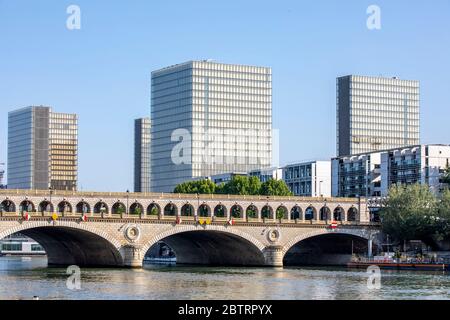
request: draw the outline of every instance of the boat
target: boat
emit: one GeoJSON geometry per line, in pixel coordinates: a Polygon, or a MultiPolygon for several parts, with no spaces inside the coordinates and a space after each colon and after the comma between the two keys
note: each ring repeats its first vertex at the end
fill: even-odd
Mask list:
{"type": "Polygon", "coordinates": [[[155,264],[176,264],[176,257],[150,257],[146,256],[145,258],[144,256],[144,263],[155,264]]]}
{"type": "Polygon", "coordinates": [[[0,256],[36,256],[46,255],[44,248],[38,243],[31,239],[20,234],[15,234],[5,238],[0,241],[0,256]]]}

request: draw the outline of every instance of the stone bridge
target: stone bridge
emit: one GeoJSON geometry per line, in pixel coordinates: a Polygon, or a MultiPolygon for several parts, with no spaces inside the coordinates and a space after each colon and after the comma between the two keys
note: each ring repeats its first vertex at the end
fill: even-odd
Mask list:
{"type": "Polygon", "coordinates": [[[369,212],[364,199],[279,197],[215,195],[197,195],[142,193],[105,193],[25,190],[1,190],[0,195],[0,239],[17,232],[27,235],[41,244],[47,252],[49,265],[110,266],[141,267],[146,252],[159,241],[164,241],[175,251],[178,263],[218,265],[261,266],[281,266],[301,262],[304,257],[311,253],[309,262],[317,262],[317,257],[325,257],[327,261],[337,261],[344,256],[346,260],[352,253],[371,254],[379,233],[379,225],[369,221],[369,212]]]}

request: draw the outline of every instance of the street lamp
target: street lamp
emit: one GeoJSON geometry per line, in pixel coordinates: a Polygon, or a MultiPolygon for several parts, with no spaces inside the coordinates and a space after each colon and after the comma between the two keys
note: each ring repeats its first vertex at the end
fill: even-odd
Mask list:
{"type": "Polygon", "coordinates": [[[48,211],[53,211],[52,208],[52,200],[53,188],[51,187],[49,187],[49,194],[50,192],[49,200],[49,204],[48,209],[49,207],[48,211]]]}
{"type": "Polygon", "coordinates": [[[129,215],[128,207],[129,203],[129,191],[128,189],[126,190],[127,196],[127,201],[126,214],[128,218],[129,215]]]}
{"type": "Polygon", "coordinates": [[[322,185],[323,181],[321,181],[323,180],[319,181],[319,193],[320,197],[323,197],[322,190],[322,185]]]}

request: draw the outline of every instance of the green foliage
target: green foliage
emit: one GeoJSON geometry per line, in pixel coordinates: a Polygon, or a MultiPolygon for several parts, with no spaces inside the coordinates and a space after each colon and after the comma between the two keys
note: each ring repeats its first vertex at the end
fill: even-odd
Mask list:
{"type": "Polygon", "coordinates": [[[247,207],[246,216],[249,218],[255,218],[257,217],[257,213],[255,208],[251,207],[249,207],[248,209],[247,207]]]}
{"type": "Polygon", "coordinates": [[[450,166],[448,165],[447,165],[442,176],[442,182],[445,183],[450,184],[450,166]]]}
{"type": "Polygon", "coordinates": [[[180,184],[175,187],[174,192],[175,193],[196,194],[214,194],[216,190],[216,185],[211,181],[207,179],[202,179],[204,180],[191,181],[185,182],[180,184]]]}
{"type": "Polygon", "coordinates": [[[131,213],[131,214],[136,215],[141,215],[142,211],[141,207],[138,205],[134,207],[131,213]]]}
{"type": "Polygon", "coordinates": [[[292,194],[285,182],[282,180],[269,179],[268,181],[262,184],[260,193],[261,195],[276,196],[291,196],[292,194]]]}
{"type": "Polygon", "coordinates": [[[279,207],[278,209],[277,207],[276,214],[276,219],[284,219],[285,215],[285,209],[283,207],[279,207]]]}
{"type": "Polygon", "coordinates": [[[150,215],[154,215],[154,216],[158,215],[158,210],[156,206],[153,206],[151,210],[150,211],[150,215]]]}
{"type": "Polygon", "coordinates": [[[219,194],[242,195],[256,195],[279,196],[291,196],[292,194],[284,181],[271,179],[268,181],[262,184],[258,178],[259,177],[235,176],[228,182],[217,185],[211,181],[206,179],[202,180],[185,182],[178,185],[174,188],[174,193],[205,194],[219,194]]]}
{"type": "Polygon", "coordinates": [[[432,235],[436,233],[437,229],[436,221],[439,221],[438,212],[438,202],[436,198],[430,191],[428,186],[416,184],[405,186],[393,186],[389,191],[388,198],[380,213],[382,223],[383,231],[399,241],[416,239],[426,241],[432,235]]]}

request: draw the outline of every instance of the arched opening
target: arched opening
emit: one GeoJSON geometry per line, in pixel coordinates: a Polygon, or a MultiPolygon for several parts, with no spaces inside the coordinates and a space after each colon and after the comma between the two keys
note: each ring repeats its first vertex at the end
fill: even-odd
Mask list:
{"type": "Polygon", "coordinates": [[[152,216],[157,216],[161,214],[161,209],[159,205],[153,202],[147,208],[147,215],[152,216]]]}
{"type": "Polygon", "coordinates": [[[321,221],[330,220],[331,218],[331,212],[329,208],[325,206],[320,209],[320,214],[319,216],[321,221]]]}
{"type": "Polygon", "coordinates": [[[86,202],[84,201],[80,201],[76,206],[76,213],[81,214],[87,214],[91,212],[90,205],[86,202]]]}
{"type": "Polygon", "coordinates": [[[236,204],[232,206],[230,210],[230,214],[231,218],[235,218],[240,219],[238,218],[243,218],[243,210],[241,206],[236,204]]]}
{"type": "Polygon", "coordinates": [[[181,216],[194,216],[195,211],[193,206],[188,203],[187,203],[183,205],[181,209],[181,216]]]}
{"type": "Polygon", "coordinates": [[[144,212],[143,207],[140,203],[136,202],[134,202],[130,207],[130,215],[141,216],[143,213],[144,212]]]}
{"type": "Polygon", "coordinates": [[[316,210],[313,206],[309,206],[305,211],[305,220],[315,220],[316,218],[316,214],[317,214],[316,210]]]}
{"type": "Polygon", "coordinates": [[[320,235],[314,236],[300,241],[291,247],[286,253],[283,260],[283,264],[286,266],[290,266],[294,265],[298,266],[305,265],[333,265],[340,266],[347,265],[351,260],[353,255],[365,256],[368,251],[368,242],[366,239],[353,235],[341,233],[327,233],[320,235]]]}
{"type": "Polygon", "coordinates": [[[204,203],[200,205],[198,209],[198,215],[201,217],[206,217],[211,216],[211,210],[209,206],[205,203],[204,203]]]}
{"type": "Polygon", "coordinates": [[[226,214],[227,210],[225,206],[221,204],[218,204],[214,209],[214,216],[220,218],[226,217],[226,214]]]}
{"type": "Polygon", "coordinates": [[[288,219],[288,211],[286,207],[284,206],[279,206],[276,210],[276,218],[279,219],[288,219]]]}
{"type": "Polygon", "coordinates": [[[122,202],[118,201],[112,206],[111,213],[114,215],[122,215],[126,213],[126,208],[124,204],[122,202]]]}
{"type": "Polygon", "coordinates": [[[302,211],[300,207],[298,206],[294,206],[291,210],[291,220],[295,220],[296,219],[301,220],[302,218],[302,211]]]}
{"type": "Polygon", "coordinates": [[[94,214],[107,214],[109,213],[109,209],[107,204],[105,202],[99,201],[101,202],[96,203],[94,207],[94,214]]]}
{"type": "Polygon", "coordinates": [[[72,213],[72,206],[69,202],[65,201],[63,201],[59,203],[57,208],[59,213],[72,213]]]}
{"type": "Polygon", "coordinates": [[[47,200],[41,201],[38,207],[38,212],[43,213],[50,213],[54,212],[54,208],[53,204],[49,201],[47,200]]]}
{"type": "Polygon", "coordinates": [[[348,221],[352,222],[357,221],[358,210],[354,207],[352,207],[348,210],[347,217],[347,221],[348,221]]]}
{"type": "Polygon", "coordinates": [[[333,217],[334,221],[342,221],[344,220],[345,212],[343,208],[339,206],[340,207],[335,208],[335,209],[333,213],[333,217]]]}
{"type": "Polygon", "coordinates": [[[174,203],[170,203],[166,205],[164,209],[164,216],[176,216],[178,214],[176,205],[172,204],[174,203]]]}
{"type": "MultiPolygon", "coordinates": [[[[158,247],[162,243],[166,244],[172,251],[176,259],[177,264],[201,265],[216,266],[259,266],[264,265],[264,254],[252,242],[242,237],[227,232],[215,231],[189,231],[176,234],[164,238],[158,243],[152,246],[147,252],[144,262],[151,262],[162,258],[156,254],[159,252],[158,247]]],[[[166,257],[169,262],[171,257],[166,257]]]]}
{"type": "Polygon", "coordinates": [[[35,212],[36,210],[34,203],[28,200],[25,200],[21,202],[19,206],[19,210],[21,213],[26,212],[35,212]]]}
{"type": "Polygon", "coordinates": [[[266,205],[262,208],[261,213],[261,217],[264,219],[273,219],[273,208],[268,205],[266,205]]]}
{"type": "Polygon", "coordinates": [[[84,230],[69,227],[55,226],[44,226],[19,231],[20,233],[34,240],[44,248],[47,255],[48,266],[59,266],[76,265],[82,267],[100,267],[119,266],[123,265],[123,260],[118,250],[106,239],[94,233],[84,230]]]}
{"type": "Polygon", "coordinates": [[[247,207],[246,212],[246,216],[249,218],[254,219],[258,218],[258,210],[256,206],[255,205],[251,205],[247,207]]]}
{"type": "Polygon", "coordinates": [[[0,207],[0,212],[16,212],[16,207],[14,203],[10,200],[5,200],[1,202],[0,207]]]}

